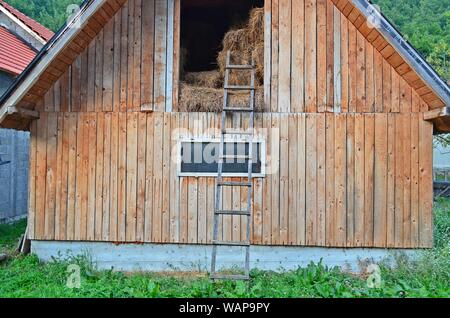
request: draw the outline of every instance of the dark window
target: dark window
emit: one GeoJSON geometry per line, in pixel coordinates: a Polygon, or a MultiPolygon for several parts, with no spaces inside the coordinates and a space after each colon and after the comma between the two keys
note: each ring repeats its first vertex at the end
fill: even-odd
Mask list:
{"type": "MultiPolygon", "coordinates": [[[[218,160],[220,143],[216,141],[198,142],[190,141],[181,143],[181,166],[180,171],[181,175],[185,174],[206,175],[210,176],[218,174],[218,160]]],[[[249,144],[241,142],[226,142],[224,149],[224,156],[233,156],[233,158],[224,158],[223,172],[225,176],[228,174],[235,176],[246,176],[248,172],[248,166],[249,160],[244,156],[249,156],[249,144]],[[236,156],[242,156],[236,159],[236,156]]],[[[257,175],[263,174],[262,167],[263,164],[261,156],[263,143],[259,142],[253,142],[253,173],[257,175]]]]}

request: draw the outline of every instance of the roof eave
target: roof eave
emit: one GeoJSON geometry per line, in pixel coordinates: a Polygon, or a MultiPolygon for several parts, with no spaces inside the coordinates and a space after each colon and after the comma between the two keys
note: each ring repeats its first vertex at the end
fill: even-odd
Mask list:
{"type": "MultiPolygon", "coordinates": [[[[381,14],[379,14],[380,21],[380,26],[378,30],[384,37],[386,40],[410,66],[417,74],[444,103],[448,107],[450,107],[450,88],[440,77],[436,72],[422,56],[410,45],[390,22],[381,14]]],[[[356,7],[366,18],[370,17],[370,9],[374,6],[367,0],[351,0],[356,7]]]]}

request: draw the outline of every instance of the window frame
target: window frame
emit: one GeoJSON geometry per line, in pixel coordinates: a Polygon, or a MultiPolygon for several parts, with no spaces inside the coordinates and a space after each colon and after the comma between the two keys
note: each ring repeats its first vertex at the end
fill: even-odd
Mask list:
{"type": "MultiPolygon", "coordinates": [[[[183,143],[216,143],[220,144],[221,140],[220,138],[198,137],[200,138],[183,138],[178,140],[177,147],[177,177],[218,177],[218,173],[213,173],[207,172],[203,173],[199,172],[182,172],[181,169],[182,162],[181,153],[183,143]]],[[[253,144],[260,144],[260,150],[261,172],[252,174],[253,178],[266,178],[266,141],[262,138],[253,138],[253,144]]],[[[246,173],[224,173],[221,175],[225,178],[247,178],[249,173],[245,172],[246,173]]],[[[246,140],[242,139],[229,138],[225,140],[225,143],[246,143],[246,140]]]]}

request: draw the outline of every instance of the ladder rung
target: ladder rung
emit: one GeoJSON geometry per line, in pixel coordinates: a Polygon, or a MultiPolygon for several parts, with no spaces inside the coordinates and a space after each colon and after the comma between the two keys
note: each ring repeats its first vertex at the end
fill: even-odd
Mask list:
{"type": "Polygon", "coordinates": [[[250,159],[252,158],[248,155],[224,155],[218,158],[222,159],[250,159]]]}
{"type": "Polygon", "coordinates": [[[245,131],[229,130],[226,129],[222,131],[222,134],[239,135],[249,135],[247,136],[253,135],[253,131],[245,131]]]}
{"type": "Polygon", "coordinates": [[[237,186],[248,187],[252,187],[252,183],[250,182],[229,182],[219,181],[218,184],[220,186],[237,186]]]}
{"type": "Polygon", "coordinates": [[[251,70],[255,68],[253,65],[228,65],[227,64],[226,69],[235,70],[251,70]]]}
{"type": "Polygon", "coordinates": [[[254,109],[246,107],[226,107],[228,108],[224,108],[223,111],[228,112],[235,112],[233,111],[240,112],[254,112],[254,109]]]}
{"type": "Polygon", "coordinates": [[[244,90],[249,91],[256,90],[256,88],[251,86],[247,86],[233,85],[229,85],[224,87],[225,90],[244,90]]]}
{"type": "Polygon", "coordinates": [[[247,275],[234,275],[216,274],[211,274],[211,279],[229,280],[249,280],[251,276],[247,275]]]}
{"type": "Polygon", "coordinates": [[[215,212],[217,213],[215,214],[222,215],[232,215],[245,216],[249,216],[252,214],[248,211],[242,211],[224,210],[219,210],[215,212]]]}
{"type": "Polygon", "coordinates": [[[235,246],[248,247],[252,244],[250,242],[246,242],[226,241],[213,241],[214,246],[215,245],[224,246],[235,246]]]}

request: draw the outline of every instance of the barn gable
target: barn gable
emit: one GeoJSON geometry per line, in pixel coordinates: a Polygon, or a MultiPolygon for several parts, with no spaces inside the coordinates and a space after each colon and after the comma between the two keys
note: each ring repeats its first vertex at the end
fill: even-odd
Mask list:
{"type": "MultiPolygon", "coordinates": [[[[265,69],[265,111],[296,112],[324,112],[340,110],[362,112],[400,112],[395,104],[405,93],[401,85],[405,85],[410,111],[425,111],[449,107],[449,89],[429,66],[382,16],[377,15],[381,20],[381,28],[371,28],[366,22],[371,14],[367,0],[306,0],[303,7],[298,7],[298,3],[285,0],[267,0],[265,4],[266,18],[265,36],[267,41],[265,69]],[[378,83],[385,85],[400,85],[398,94],[395,86],[391,101],[383,101],[383,87],[377,87],[378,83]],[[373,81],[374,88],[353,86],[357,76],[365,75],[368,81],[373,81]],[[295,30],[303,33],[304,39],[285,42],[290,33],[295,30]],[[301,45],[313,46],[315,51],[296,51],[301,45]],[[283,64],[298,61],[302,64],[294,63],[290,74],[283,71],[290,68],[283,64]],[[298,15],[294,21],[283,15],[291,11],[298,15]],[[392,102],[391,109],[377,109],[383,102],[387,105],[392,102]],[[317,21],[308,20],[313,11],[317,13],[317,21]],[[318,31],[317,42],[307,36],[318,31]],[[351,50],[365,51],[361,57],[351,50]],[[337,50],[341,51],[342,62],[332,63],[340,59],[337,50]],[[388,84],[382,82],[388,70],[388,84]],[[354,63],[360,70],[351,69],[354,63]],[[291,95],[287,99],[282,97],[287,94],[291,95]]],[[[140,45],[133,53],[139,59],[135,66],[145,75],[153,72],[155,76],[144,76],[137,78],[136,87],[128,87],[139,100],[132,98],[131,107],[163,111],[177,110],[179,48],[175,42],[179,34],[179,24],[173,22],[179,18],[179,0],[150,2],[138,0],[130,2],[123,0],[88,0],[83,5],[79,14],[55,36],[4,97],[1,102],[0,121],[3,127],[27,129],[31,117],[36,116],[37,105],[45,102],[45,96],[54,95],[55,85],[63,85],[70,72],[72,81],[77,81],[76,73],[89,58],[94,45],[111,50],[110,54],[105,50],[105,68],[113,68],[112,63],[123,63],[127,57],[117,55],[118,48],[122,51],[131,43],[122,43],[133,36],[131,28],[126,38],[116,33],[125,30],[116,26],[132,15],[142,27],[138,28],[136,23],[130,23],[129,27],[135,27],[135,46],[140,45]],[[168,37],[175,41],[166,41],[163,47],[153,46],[168,37]],[[158,82],[158,72],[163,72],[165,77],[158,82]],[[121,60],[115,62],[113,54],[121,60]]],[[[95,85],[103,85],[103,91],[109,92],[113,83],[107,82],[98,83],[96,78],[95,85]]],[[[117,107],[116,100],[103,110],[117,107]]],[[[80,79],[86,75],[81,69],[80,79]]],[[[92,64],[96,68],[100,60],[92,64]]],[[[440,124],[440,130],[448,128],[440,124]]]]}

